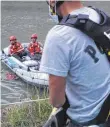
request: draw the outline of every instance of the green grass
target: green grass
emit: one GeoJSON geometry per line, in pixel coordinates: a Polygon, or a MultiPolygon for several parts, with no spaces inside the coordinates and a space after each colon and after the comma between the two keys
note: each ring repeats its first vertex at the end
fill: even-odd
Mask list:
{"type": "Polygon", "coordinates": [[[2,126],[5,127],[42,127],[42,126],[48,118],[52,110],[52,106],[48,103],[48,100],[44,100],[42,101],[37,102],[33,102],[26,104],[16,105],[11,107],[11,109],[6,112],[4,120],[2,120],[2,126]]]}

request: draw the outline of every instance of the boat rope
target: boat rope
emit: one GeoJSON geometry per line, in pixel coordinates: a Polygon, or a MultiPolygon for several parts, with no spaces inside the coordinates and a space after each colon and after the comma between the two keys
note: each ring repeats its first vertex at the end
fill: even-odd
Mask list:
{"type": "Polygon", "coordinates": [[[7,79],[1,79],[1,82],[10,83],[15,85],[19,85],[19,83],[14,82],[6,80],[7,79]]]}
{"type": "Polygon", "coordinates": [[[31,100],[19,102],[10,103],[6,104],[1,104],[1,106],[16,105],[19,104],[34,102],[38,102],[42,101],[49,100],[49,98],[44,98],[46,99],[43,99],[31,100]]]}

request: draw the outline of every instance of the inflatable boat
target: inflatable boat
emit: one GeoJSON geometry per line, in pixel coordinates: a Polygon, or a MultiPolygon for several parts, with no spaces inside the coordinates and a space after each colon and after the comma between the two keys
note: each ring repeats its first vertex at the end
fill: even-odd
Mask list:
{"type": "MultiPolygon", "coordinates": [[[[39,60],[35,60],[33,59],[29,56],[28,55],[24,56],[23,55],[23,59],[21,59],[18,57],[16,56],[18,55],[12,55],[10,56],[8,55],[9,47],[7,47],[3,49],[0,54],[1,59],[1,63],[2,62],[9,68],[18,76],[23,80],[28,83],[40,87],[48,86],[48,75],[44,73],[42,73],[39,71],[40,59],[39,60]]],[[[25,50],[27,50],[28,43],[24,43],[22,44],[25,50]]]]}

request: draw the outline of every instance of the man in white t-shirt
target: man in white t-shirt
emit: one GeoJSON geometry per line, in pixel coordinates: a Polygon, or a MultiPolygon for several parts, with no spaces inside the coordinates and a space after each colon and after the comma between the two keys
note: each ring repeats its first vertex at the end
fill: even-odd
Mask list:
{"type": "MultiPolygon", "coordinates": [[[[60,25],[55,25],[49,32],[46,38],[43,54],[40,69],[42,71],[49,74],[49,86],[50,98],[50,102],[53,106],[58,108],[64,105],[65,101],[65,91],[67,96],[70,106],[67,111],[67,115],[71,118],[71,120],[83,125],[88,122],[92,120],[98,115],[103,104],[106,99],[110,93],[110,65],[105,55],[100,53],[92,38],[91,38],[79,30],[75,28],[72,28],[68,26],[60,25]],[[90,45],[95,48],[96,53],[97,61],[94,61],[92,57],[90,56],[84,51],[88,45],[90,45]]],[[[63,16],[70,14],[72,15],[85,14],[89,15],[90,19],[97,23],[100,23],[100,17],[96,11],[90,8],[86,7],[84,7],[82,3],[79,1],[63,1],[59,3],[58,8],[56,5],[58,1],[52,0],[53,1],[49,1],[49,9],[53,9],[56,11],[57,15],[51,15],[53,19],[57,22],[63,16]]]]}

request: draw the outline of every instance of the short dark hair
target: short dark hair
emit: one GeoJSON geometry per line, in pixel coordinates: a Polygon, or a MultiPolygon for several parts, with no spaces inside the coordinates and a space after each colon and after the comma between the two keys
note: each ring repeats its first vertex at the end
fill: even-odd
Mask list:
{"type": "Polygon", "coordinates": [[[56,4],[56,8],[60,7],[60,5],[64,3],[64,1],[57,1],[56,4]]]}

